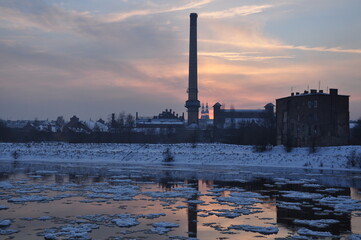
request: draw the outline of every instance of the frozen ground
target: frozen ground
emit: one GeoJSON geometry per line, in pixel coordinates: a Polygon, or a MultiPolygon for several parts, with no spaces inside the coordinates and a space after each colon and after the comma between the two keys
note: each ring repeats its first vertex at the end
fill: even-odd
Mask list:
{"type": "Polygon", "coordinates": [[[60,142],[46,142],[44,143],[0,143],[0,161],[14,161],[13,153],[16,151],[18,161],[66,162],[71,163],[92,163],[97,164],[116,163],[154,165],[161,164],[164,159],[164,152],[168,147],[171,153],[174,157],[172,164],[189,165],[256,166],[263,166],[297,168],[344,169],[351,169],[347,164],[348,158],[354,150],[357,154],[361,154],[361,146],[322,147],[317,149],[316,153],[309,153],[309,148],[294,148],[292,152],[287,153],[282,146],[276,146],[272,150],[261,153],[254,152],[252,146],[243,146],[223,144],[197,144],[195,147],[191,144],[72,144],[60,142]]]}

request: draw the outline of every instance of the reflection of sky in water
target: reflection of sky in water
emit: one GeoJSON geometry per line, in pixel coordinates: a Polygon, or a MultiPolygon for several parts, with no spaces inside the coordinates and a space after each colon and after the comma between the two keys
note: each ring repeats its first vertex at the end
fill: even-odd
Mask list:
{"type": "MultiPolygon", "coordinates": [[[[356,234],[361,234],[361,219],[360,212],[334,214],[330,206],[320,205],[317,199],[307,199],[308,194],[336,197],[347,195],[356,200],[361,200],[361,194],[358,188],[325,186],[325,181],[317,180],[310,178],[301,178],[296,181],[285,178],[261,177],[246,181],[196,180],[180,178],[181,174],[174,174],[165,171],[158,175],[143,175],[141,171],[137,170],[136,174],[127,173],[128,169],[122,174],[95,175],[83,174],[63,174],[57,173],[41,174],[8,173],[0,174],[0,204],[10,208],[1,211],[1,219],[10,219],[14,222],[7,228],[20,231],[7,237],[15,236],[15,239],[39,239],[38,235],[43,233],[44,229],[90,222],[78,216],[99,214],[108,219],[103,222],[89,221],[99,225],[99,229],[93,229],[89,235],[94,239],[106,239],[112,236],[135,238],[145,237],[149,239],[167,239],[171,236],[194,237],[201,239],[252,239],[258,237],[270,239],[285,237],[297,234],[297,230],[303,227],[316,230],[310,226],[294,225],[292,221],[296,218],[305,219],[335,219],[341,222],[337,228],[322,228],[317,231],[333,231],[333,234],[345,236],[349,230],[356,234]],[[240,230],[226,229],[232,225],[247,225],[263,227],[277,227],[279,231],[275,234],[266,235],[259,233],[240,230]],[[9,199],[16,199],[29,195],[40,195],[52,198],[60,194],[75,194],[63,198],[46,202],[24,202],[18,203],[8,202],[9,199]],[[111,220],[117,218],[114,214],[130,214],[141,224],[128,228],[118,227],[111,220]],[[155,222],[167,222],[180,224],[164,235],[150,232],[155,222]],[[116,194],[109,193],[109,189],[121,190],[118,195],[130,194],[133,200],[117,201],[113,200],[116,194]],[[281,208],[279,202],[301,203],[302,211],[281,208]],[[248,204],[242,200],[236,204],[229,200],[233,197],[240,197],[239,193],[254,194],[243,198],[253,200],[248,204]],[[225,213],[234,213],[239,210],[243,211],[240,216],[233,218],[218,215],[225,213]],[[43,221],[35,219],[26,221],[22,218],[37,218],[43,216],[53,216],[53,219],[43,221]],[[295,195],[294,191],[305,194],[298,199],[286,198],[295,195]],[[161,216],[143,217],[151,214],[161,214],[166,214],[161,216]],[[6,183],[12,183],[12,187],[5,188],[6,183]],[[139,192],[134,197],[132,191],[139,192]],[[245,215],[246,209],[250,213],[245,215]],[[198,204],[197,200],[203,201],[198,204]],[[163,196],[169,194],[167,198],[163,196]]],[[[237,177],[242,178],[242,173],[237,177]]]]}

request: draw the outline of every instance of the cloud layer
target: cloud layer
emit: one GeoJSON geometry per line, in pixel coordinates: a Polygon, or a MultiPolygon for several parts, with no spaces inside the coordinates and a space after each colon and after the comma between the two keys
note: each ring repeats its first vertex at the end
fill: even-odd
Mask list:
{"type": "Polygon", "coordinates": [[[361,73],[358,69],[361,63],[361,35],[355,31],[361,27],[361,16],[354,11],[361,5],[355,0],[351,0],[347,6],[336,1],[318,1],[311,8],[306,0],[284,1],[249,1],[242,2],[213,0],[151,1],[119,1],[111,0],[82,3],[69,1],[19,0],[2,0],[0,6],[0,118],[7,119],[53,119],[60,115],[67,117],[77,114],[83,119],[105,117],[110,113],[123,111],[151,116],[169,107],[180,113],[185,112],[184,103],[186,95],[188,72],[188,50],[189,12],[198,12],[199,88],[199,99],[212,105],[219,102],[239,108],[261,108],[267,103],[289,94],[291,88],[300,92],[308,87],[317,88],[320,81],[322,89],[339,88],[341,94],[351,95],[350,103],[351,119],[361,118],[361,73]],[[337,33],[349,36],[354,36],[346,40],[339,37],[337,33]],[[336,15],[338,19],[337,25],[332,20],[336,15]],[[302,29],[299,35],[295,29],[302,29]]]}

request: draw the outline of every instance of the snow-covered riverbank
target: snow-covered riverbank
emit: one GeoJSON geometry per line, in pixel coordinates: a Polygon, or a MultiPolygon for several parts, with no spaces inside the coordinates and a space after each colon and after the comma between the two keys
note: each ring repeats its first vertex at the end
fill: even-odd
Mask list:
{"type": "Polygon", "coordinates": [[[223,144],[197,144],[195,147],[190,144],[73,144],[58,142],[46,142],[44,143],[0,143],[0,161],[14,161],[13,153],[16,151],[19,161],[67,162],[76,163],[116,163],[139,164],[161,164],[164,159],[164,152],[168,147],[175,158],[173,164],[201,165],[240,166],[263,166],[280,167],[303,168],[344,169],[351,169],[347,164],[349,157],[354,150],[361,155],[361,146],[350,146],[328,147],[318,148],[316,153],[309,153],[309,148],[294,148],[292,152],[286,153],[283,146],[276,146],[272,150],[260,153],[254,152],[252,146],[243,146],[223,144]]]}

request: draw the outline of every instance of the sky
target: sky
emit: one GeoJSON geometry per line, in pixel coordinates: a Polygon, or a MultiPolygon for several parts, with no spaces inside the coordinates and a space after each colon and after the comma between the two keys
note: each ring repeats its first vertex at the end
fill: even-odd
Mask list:
{"type": "Polygon", "coordinates": [[[82,120],[105,118],[111,113],[124,112],[134,114],[139,111],[139,116],[154,116],[166,109],[171,109],[177,113],[187,112],[184,105],[187,98],[189,29],[189,13],[198,12],[198,76],[199,100],[212,106],[217,102],[238,109],[261,109],[269,102],[275,103],[275,99],[288,96],[293,92],[319,88],[325,91],[330,88],[339,88],[339,94],[350,95],[350,119],[361,118],[361,0],[239,0],[30,0],[0,0],[0,118],[5,120],[28,119],[56,119],[57,115],[68,119],[75,114],[82,120]]]}

